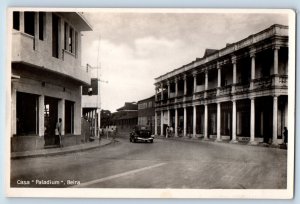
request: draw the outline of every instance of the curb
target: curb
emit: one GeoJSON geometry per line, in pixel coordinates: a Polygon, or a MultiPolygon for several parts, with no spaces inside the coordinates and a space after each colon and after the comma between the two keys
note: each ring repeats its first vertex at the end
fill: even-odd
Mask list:
{"type": "MultiPolygon", "coordinates": [[[[114,143],[110,140],[108,143],[101,145],[96,145],[84,148],[85,147],[83,147],[79,149],[63,150],[64,151],[51,152],[49,153],[45,152],[29,155],[19,155],[11,156],[11,159],[14,160],[26,158],[46,157],[51,156],[63,155],[65,154],[77,152],[82,152],[88,150],[95,149],[97,148],[106,146],[111,144],[114,143]]],[[[114,141],[117,142],[119,141],[114,141]]]]}

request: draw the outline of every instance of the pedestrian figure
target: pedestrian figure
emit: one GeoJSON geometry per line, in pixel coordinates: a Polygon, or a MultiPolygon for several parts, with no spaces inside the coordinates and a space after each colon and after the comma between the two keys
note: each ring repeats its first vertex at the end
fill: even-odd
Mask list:
{"type": "Polygon", "coordinates": [[[169,130],[169,126],[167,126],[166,129],[166,138],[168,138],[169,130]]]}
{"type": "Polygon", "coordinates": [[[284,133],[283,131],[284,139],[284,143],[287,144],[288,142],[288,132],[287,127],[284,127],[284,133]]]}
{"type": "Polygon", "coordinates": [[[171,138],[173,135],[173,128],[172,125],[169,129],[170,135],[171,138]]]}
{"type": "Polygon", "coordinates": [[[62,120],[60,117],[58,121],[56,124],[55,132],[56,138],[59,138],[59,143],[60,147],[63,147],[62,141],[61,128],[62,124],[62,120]]]}

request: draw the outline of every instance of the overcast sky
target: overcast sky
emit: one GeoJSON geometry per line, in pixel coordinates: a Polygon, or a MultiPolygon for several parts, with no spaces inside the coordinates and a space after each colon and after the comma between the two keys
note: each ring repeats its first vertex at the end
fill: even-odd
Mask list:
{"type": "Polygon", "coordinates": [[[82,39],[82,64],[89,64],[96,67],[98,61],[101,68],[101,80],[109,82],[107,83],[101,83],[101,95],[102,109],[106,109],[113,112],[118,108],[124,105],[125,102],[136,102],[154,95],[154,78],[174,69],[178,68],[194,60],[198,57],[202,57],[206,48],[219,49],[225,47],[226,43],[233,43],[262,30],[276,23],[286,25],[288,25],[288,18],[286,14],[247,14],[185,13],[126,13],[96,12],[84,14],[93,28],[93,32],[84,32],[82,39]]]}

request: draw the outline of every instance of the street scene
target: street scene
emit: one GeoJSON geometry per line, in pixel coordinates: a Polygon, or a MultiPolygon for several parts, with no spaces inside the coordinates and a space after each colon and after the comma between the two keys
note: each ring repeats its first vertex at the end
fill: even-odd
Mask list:
{"type": "Polygon", "coordinates": [[[294,74],[295,70],[292,49],[294,25],[290,23],[293,16],[290,11],[247,11],[193,10],[135,10],[129,9],[85,10],[81,12],[47,10],[11,10],[11,50],[10,101],[9,108],[11,113],[9,142],[10,146],[10,189],[30,188],[147,189],[276,189],[292,191],[291,174],[294,142],[294,95],[294,74]]]}
{"type": "Polygon", "coordinates": [[[84,188],[153,188],[220,189],[271,189],[275,188],[282,189],[286,188],[286,165],[281,165],[287,162],[285,150],[274,148],[269,149],[260,147],[209,142],[184,141],[160,139],[155,139],[154,143],[130,143],[128,138],[117,138],[118,142],[91,150],[69,154],[46,157],[20,159],[12,161],[11,183],[13,187],[54,187],[63,188],[67,187],[84,188]],[[30,184],[25,184],[27,180],[30,184]]]}

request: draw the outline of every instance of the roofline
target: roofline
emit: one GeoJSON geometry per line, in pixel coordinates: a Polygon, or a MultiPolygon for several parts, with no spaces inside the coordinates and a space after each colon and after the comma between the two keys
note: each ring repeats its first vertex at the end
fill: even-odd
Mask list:
{"type": "MultiPolygon", "coordinates": [[[[169,78],[171,77],[166,77],[170,74],[172,74],[176,72],[177,71],[178,73],[174,75],[178,75],[184,72],[192,69],[196,67],[201,65],[200,61],[206,61],[202,64],[205,64],[214,60],[216,59],[208,59],[209,57],[217,54],[218,56],[219,57],[220,57],[219,53],[225,50],[230,48],[234,48],[233,52],[225,53],[227,54],[221,55],[223,56],[227,55],[236,51],[235,48],[238,44],[249,39],[254,37],[274,28],[278,27],[282,29],[288,29],[288,26],[279,24],[274,24],[269,27],[263,30],[253,34],[236,42],[232,43],[228,46],[224,47],[220,49],[216,52],[212,54],[206,56],[202,58],[197,59],[193,61],[178,68],[172,70],[158,77],[154,78],[155,80],[154,86],[155,85],[160,82],[165,80],[165,77],[169,78]],[[182,70],[186,68],[188,70],[182,71],[182,70]]],[[[275,33],[272,35],[276,35],[276,30],[275,33]]]]}
{"type": "Polygon", "coordinates": [[[152,95],[152,96],[145,99],[140,100],[136,103],[139,103],[146,100],[153,98],[155,98],[155,95],[152,95]]]}
{"type": "Polygon", "coordinates": [[[76,13],[87,25],[89,29],[90,30],[85,30],[88,31],[92,31],[93,29],[92,25],[88,22],[88,20],[82,15],[82,11],[80,14],[80,12],[76,12],[76,13]]]}

